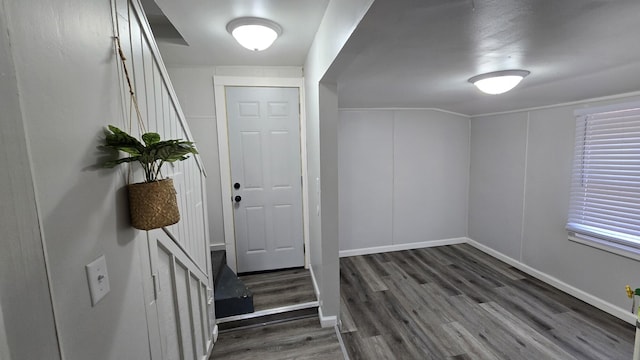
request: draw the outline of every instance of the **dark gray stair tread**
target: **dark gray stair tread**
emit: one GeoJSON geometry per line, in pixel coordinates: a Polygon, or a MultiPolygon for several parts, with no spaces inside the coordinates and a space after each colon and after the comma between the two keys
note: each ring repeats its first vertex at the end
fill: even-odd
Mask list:
{"type": "Polygon", "coordinates": [[[215,300],[218,300],[234,298],[241,298],[252,297],[253,294],[227,265],[224,265],[219,275],[219,280],[214,290],[215,300]]]}
{"type": "Polygon", "coordinates": [[[250,313],[254,312],[253,298],[253,294],[228,266],[223,265],[214,289],[215,305],[215,309],[216,317],[220,318],[250,313]]]}
{"type": "Polygon", "coordinates": [[[243,298],[232,298],[217,300],[215,302],[215,313],[217,318],[223,318],[237,315],[241,315],[250,313],[254,312],[253,301],[252,297],[245,297],[243,298]]]}

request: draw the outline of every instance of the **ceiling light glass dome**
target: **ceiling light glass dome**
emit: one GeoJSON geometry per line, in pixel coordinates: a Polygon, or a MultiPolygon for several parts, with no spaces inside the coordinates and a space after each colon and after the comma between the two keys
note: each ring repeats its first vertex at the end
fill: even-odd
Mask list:
{"type": "Polygon", "coordinates": [[[504,93],[514,88],[521,82],[523,78],[530,74],[530,72],[525,70],[506,70],[502,71],[499,71],[478,75],[471,78],[468,81],[476,86],[480,90],[485,93],[495,95],[504,93]]]}
{"type": "Polygon", "coordinates": [[[254,51],[262,51],[270,47],[274,42],[282,33],[282,28],[276,23],[266,19],[251,17],[244,17],[235,19],[228,23],[226,29],[236,40],[239,44],[248,49],[254,51]]]}

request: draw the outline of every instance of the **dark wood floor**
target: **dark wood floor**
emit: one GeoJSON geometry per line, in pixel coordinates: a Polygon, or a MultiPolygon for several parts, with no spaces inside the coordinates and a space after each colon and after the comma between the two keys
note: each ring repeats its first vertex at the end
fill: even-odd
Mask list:
{"type": "Polygon", "coordinates": [[[210,360],[276,360],[297,359],[320,360],[342,360],[344,357],[334,328],[321,328],[317,317],[291,321],[284,323],[231,331],[220,334],[219,338],[215,345],[210,360]]]}
{"type": "Polygon", "coordinates": [[[247,275],[241,275],[240,278],[244,283],[254,294],[254,305],[255,311],[258,311],[308,302],[316,301],[316,297],[309,270],[301,268],[247,275]]]}
{"type": "Polygon", "coordinates": [[[631,359],[633,350],[634,327],[517,270],[495,259],[466,244],[345,258],[341,258],[342,336],[351,359],[554,359],[631,359]]]}

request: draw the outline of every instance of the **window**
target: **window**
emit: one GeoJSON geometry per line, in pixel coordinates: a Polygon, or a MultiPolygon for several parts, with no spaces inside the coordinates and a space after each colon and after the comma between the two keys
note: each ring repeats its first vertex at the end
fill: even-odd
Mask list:
{"type": "Polygon", "coordinates": [[[640,254],[640,102],[607,107],[587,109],[576,111],[576,131],[575,150],[567,228],[570,232],[570,237],[579,241],[589,241],[640,254]]]}

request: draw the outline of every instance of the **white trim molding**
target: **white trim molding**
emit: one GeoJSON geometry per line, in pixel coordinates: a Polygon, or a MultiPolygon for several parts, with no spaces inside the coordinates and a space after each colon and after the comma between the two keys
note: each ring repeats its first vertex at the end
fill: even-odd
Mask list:
{"type": "Polygon", "coordinates": [[[214,244],[210,244],[209,246],[211,252],[212,251],[226,250],[226,244],[222,243],[218,243],[214,244]]]}
{"type": "Polygon", "coordinates": [[[381,108],[339,108],[338,111],[432,111],[437,112],[454,115],[462,117],[470,118],[471,115],[464,114],[439,108],[419,108],[421,107],[413,108],[409,107],[405,108],[401,107],[383,107],[381,108]]]}
{"type": "Polygon", "coordinates": [[[569,102],[527,108],[498,112],[469,115],[467,115],[471,118],[485,117],[509,114],[515,113],[528,112],[555,108],[568,106],[581,105],[605,101],[612,101],[638,96],[640,96],[640,91],[634,91],[626,93],[600,97],[592,98],[569,102]]]}
{"type": "Polygon", "coordinates": [[[320,300],[320,292],[319,288],[314,271],[312,266],[309,266],[309,269],[313,285],[315,294],[318,301],[320,300]]]}
{"type": "Polygon", "coordinates": [[[621,308],[562,281],[550,275],[529,266],[523,263],[475,241],[468,238],[468,243],[472,246],[530,275],[558,289],[583,301],[607,313],[631,324],[636,324],[636,316],[628,311],[621,308]]]}
{"type": "Polygon", "coordinates": [[[581,236],[579,237],[570,233],[568,237],[568,240],[587,246],[621,256],[638,261],[640,261],[640,250],[634,247],[627,246],[615,242],[603,240],[593,237],[581,236]]]}
{"type": "MultiPolygon", "coordinates": [[[[206,360],[210,358],[211,355],[216,342],[217,342],[219,331],[218,325],[216,324],[213,329],[211,338],[208,340],[207,345],[207,351],[205,356],[200,359],[205,360],[206,360]]],[[[208,305],[211,306],[213,305],[208,305]]]]}
{"type": "Polygon", "coordinates": [[[458,238],[455,238],[436,240],[399,244],[389,245],[367,248],[347,250],[343,250],[339,251],[339,257],[346,257],[379,253],[398,251],[416,249],[440,246],[466,243],[469,239],[465,237],[458,238]]]}
{"type": "Polygon", "coordinates": [[[318,307],[318,314],[320,322],[321,327],[324,328],[328,328],[337,326],[337,319],[338,319],[336,315],[330,316],[324,316],[322,312],[322,307],[318,307]]]}
{"type": "Polygon", "coordinates": [[[302,180],[303,221],[305,253],[305,267],[309,267],[310,261],[308,191],[308,184],[306,129],[304,83],[304,77],[258,77],[213,75],[214,86],[216,123],[217,128],[220,172],[224,231],[228,265],[232,270],[237,271],[235,236],[231,187],[231,176],[229,152],[226,100],[225,87],[230,86],[264,87],[290,87],[299,89],[301,156],[302,180]]]}
{"type": "Polygon", "coordinates": [[[341,334],[339,327],[340,326],[335,326],[335,330],[340,346],[342,352],[344,357],[344,360],[350,360],[350,358],[342,337],[341,334]]]}

